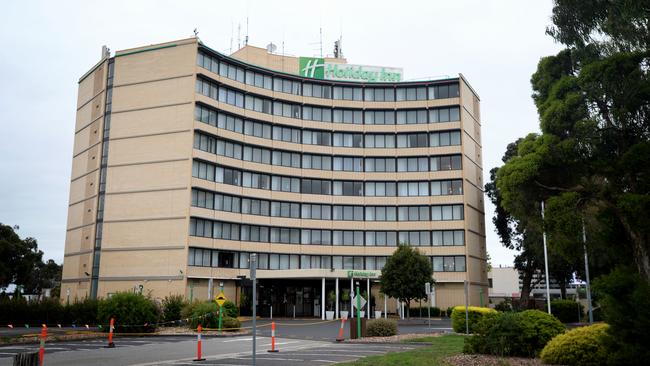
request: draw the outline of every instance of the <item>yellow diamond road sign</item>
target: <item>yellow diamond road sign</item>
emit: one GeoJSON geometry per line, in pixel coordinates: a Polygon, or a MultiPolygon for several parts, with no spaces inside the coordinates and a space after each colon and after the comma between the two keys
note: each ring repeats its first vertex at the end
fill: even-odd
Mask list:
{"type": "Polygon", "coordinates": [[[215,297],[215,301],[221,308],[225,302],[227,300],[223,292],[224,291],[220,291],[218,295],[215,297]]]}

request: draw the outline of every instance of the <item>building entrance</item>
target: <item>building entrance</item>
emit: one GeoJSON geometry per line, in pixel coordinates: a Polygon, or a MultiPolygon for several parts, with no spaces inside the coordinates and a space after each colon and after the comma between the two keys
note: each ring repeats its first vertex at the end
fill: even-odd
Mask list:
{"type": "MultiPolygon", "coordinates": [[[[321,280],[281,280],[275,279],[273,280],[258,280],[258,314],[263,317],[270,317],[272,312],[273,317],[315,317],[321,317],[321,280]]],[[[245,294],[252,297],[252,288],[250,286],[242,288],[245,294]]]]}

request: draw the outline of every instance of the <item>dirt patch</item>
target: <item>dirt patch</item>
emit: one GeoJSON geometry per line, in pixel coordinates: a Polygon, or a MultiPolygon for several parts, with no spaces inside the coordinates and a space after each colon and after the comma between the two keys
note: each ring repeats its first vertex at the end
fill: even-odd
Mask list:
{"type": "Polygon", "coordinates": [[[459,355],[455,355],[444,359],[445,363],[455,366],[530,366],[537,366],[546,365],[539,359],[524,358],[514,357],[501,357],[490,355],[461,354],[459,355]]]}

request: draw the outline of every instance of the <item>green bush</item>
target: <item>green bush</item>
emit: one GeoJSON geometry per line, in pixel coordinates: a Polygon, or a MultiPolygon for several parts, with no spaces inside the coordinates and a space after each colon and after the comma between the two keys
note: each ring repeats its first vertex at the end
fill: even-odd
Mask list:
{"type": "Polygon", "coordinates": [[[445,314],[443,314],[447,317],[451,317],[451,315],[453,312],[454,307],[449,307],[445,310],[445,314]]]}
{"type": "Polygon", "coordinates": [[[366,326],[367,332],[367,337],[381,337],[392,336],[397,334],[397,323],[395,320],[383,319],[373,319],[368,321],[366,326]]]}
{"type": "Polygon", "coordinates": [[[551,310],[552,314],[562,322],[565,323],[579,322],[581,318],[584,320],[583,314],[584,316],[583,306],[581,303],[571,300],[552,300],[551,303],[551,310]]]}
{"type": "Polygon", "coordinates": [[[86,324],[96,324],[98,320],[98,312],[99,304],[104,300],[92,299],[85,299],[81,301],[76,301],[64,307],[64,318],[63,322],[67,324],[85,325],[86,324]]]}
{"type": "Polygon", "coordinates": [[[117,292],[107,299],[100,302],[98,309],[98,322],[104,325],[108,325],[111,318],[115,318],[115,328],[116,332],[144,332],[153,331],[160,317],[160,310],[154,302],[149,298],[138,293],[128,292],[117,292]]]}
{"type": "Polygon", "coordinates": [[[512,300],[508,298],[507,298],[495,305],[494,309],[498,311],[504,312],[509,311],[514,311],[512,300]]]}
{"type": "Polygon", "coordinates": [[[548,313],[537,310],[527,310],[519,313],[523,341],[527,348],[526,353],[521,355],[536,356],[550,340],[559,334],[564,333],[565,327],[558,319],[548,313]]]}
{"type": "Polygon", "coordinates": [[[181,311],[183,307],[187,304],[187,302],[182,295],[169,295],[164,298],[162,302],[162,308],[163,318],[165,322],[172,322],[181,319],[181,311]]]}
{"type": "Polygon", "coordinates": [[[237,331],[239,330],[241,326],[241,322],[236,318],[231,317],[227,316],[224,316],[222,320],[222,329],[226,331],[237,331]]]}
{"type": "Polygon", "coordinates": [[[237,307],[233,302],[229,301],[225,301],[223,305],[224,316],[235,318],[238,316],[238,311],[237,307]]]}
{"type": "Polygon", "coordinates": [[[499,356],[515,356],[534,357],[540,352],[548,341],[565,330],[563,324],[551,315],[537,310],[528,310],[520,313],[512,312],[506,312],[491,316],[484,317],[475,326],[475,336],[466,338],[464,352],[469,353],[478,353],[491,354],[499,356]]]}
{"type": "MultiPolygon", "coordinates": [[[[188,325],[192,328],[196,328],[200,324],[205,328],[209,328],[218,329],[218,305],[212,301],[197,301],[186,305],[181,312],[182,319],[189,319],[188,325]]],[[[226,301],[223,306],[222,328],[227,328],[223,319],[230,318],[237,320],[237,325],[240,322],[236,319],[237,315],[237,308],[233,302],[226,301]]]]}
{"type": "MultiPolygon", "coordinates": [[[[493,316],[497,314],[497,311],[493,309],[481,307],[469,306],[468,308],[469,330],[470,333],[474,333],[474,329],[476,324],[482,319],[487,316],[493,316]]],[[[466,329],[465,320],[465,306],[455,306],[451,314],[452,322],[452,327],[455,332],[460,333],[465,333],[466,329]]]]}
{"type": "Polygon", "coordinates": [[[216,303],[211,301],[194,301],[184,307],[181,313],[184,319],[189,319],[188,324],[191,328],[196,328],[200,323],[205,328],[217,328],[218,326],[217,309],[218,307],[216,303]]]}
{"type": "Polygon", "coordinates": [[[603,323],[584,327],[576,328],[555,337],[546,344],[540,355],[541,359],[547,364],[558,364],[572,366],[576,365],[585,366],[598,366],[606,363],[607,355],[607,351],[604,342],[607,336],[608,325],[603,323]]]}
{"type": "Polygon", "coordinates": [[[514,354],[513,349],[518,348],[516,342],[520,333],[519,314],[512,312],[506,312],[491,316],[484,317],[476,324],[474,330],[475,336],[465,338],[464,352],[469,353],[492,354],[502,356],[514,354]]]}
{"type": "Polygon", "coordinates": [[[619,268],[614,270],[609,274],[596,279],[594,286],[594,291],[602,310],[604,319],[609,326],[607,332],[610,336],[606,341],[608,363],[612,365],[632,365],[650,361],[650,331],[650,310],[650,283],[632,269],[619,268]]]}
{"type": "MultiPolygon", "coordinates": [[[[427,307],[421,307],[423,308],[416,307],[414,307],[409,309],[409,315],[412,317],[427,317],[428,315],[427,311],[427,307]]],[[[440,308],[436,307],[430,307],[430,316],[435,317],[439,317],[441,316],[441,312],[440,308]]]]}

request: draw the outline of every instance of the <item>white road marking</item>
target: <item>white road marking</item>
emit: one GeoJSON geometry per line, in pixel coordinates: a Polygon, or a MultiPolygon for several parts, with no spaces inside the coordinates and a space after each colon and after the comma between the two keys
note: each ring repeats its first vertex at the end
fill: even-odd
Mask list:
{"type": "Polygon", "coordinates": [[[236,342],[243,341],[252,341],[252,338],[239,338],[235,339],[221,341],[224,343],[236,342]]]}

